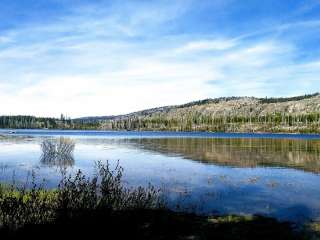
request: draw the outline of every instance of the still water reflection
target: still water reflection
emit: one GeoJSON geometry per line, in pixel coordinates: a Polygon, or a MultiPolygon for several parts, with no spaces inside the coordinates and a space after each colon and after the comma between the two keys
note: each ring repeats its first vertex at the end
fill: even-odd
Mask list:
{"type": "Polygon", "coordinates": [[[306,140],[302,141],[291,139],[262,139],[258,138],[254,139],[216,138],[166,138],[149,139],[129,139],[127,144],[132,144],[142,149],[149,150],[155,152],[160,152],[166,155],[170,156],[174,155],[183,157],[187,159],[208,163],[237,167],[256,167],[260,166],[281,167],[288,167],[300,169],[307,171],[318,173],[320,172],[320,140],[306,140]]]}
{"type": "Polygon", "coordinates": [[[92,135],[88,137],[85,132],[81,135],[60,138],[60,134],[44,135],[33,134],[15,135],[5,135],[0,138],[0,163],[1,181],[11,181],[14,172],[15,180],[24,181],[29,171],[35,168],[40,179],[45,178],[49,187],[54,187],[60,179],[60,169],[65,168],[71,173],[79,169],[88,175],[94,173],[94,162],[101,160],[115,164],[119,160],[125,171],[124,179],[126,184],[131,186],[152,184],[163,188],[170,204],[173,208],[178,203],[182,208],[186,207],[190,210],[202,213],[224,213],[247,214],[257,213],[276,217],[280,219],[289,220],[300,222],[311,219],[320,221],[320,140],[303,137],[292,139],[275,137],[261,138],[216,138],[184,136],[156,137],[143,137],[143,134],[138,137],[132,137],[128,132],[128,137],[108,134],[104,137],[92,135]]]}

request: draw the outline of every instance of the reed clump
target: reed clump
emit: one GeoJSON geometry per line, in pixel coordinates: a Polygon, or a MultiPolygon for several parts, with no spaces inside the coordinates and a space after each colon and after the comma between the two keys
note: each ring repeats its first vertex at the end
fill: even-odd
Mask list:
{"type": "Polygon", "coordinates": [[[73,153],[75,148],[75,141],[69,138],[61,137],[57,139],[47,139],[43,141],[40,145],[42,154],[41,157],[41,163],[51,166],[72,166],[74,163],[73,153]]]}

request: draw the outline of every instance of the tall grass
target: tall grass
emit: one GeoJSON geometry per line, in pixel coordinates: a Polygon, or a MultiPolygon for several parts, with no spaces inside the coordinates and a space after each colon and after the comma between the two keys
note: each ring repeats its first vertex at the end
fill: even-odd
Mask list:
{"type": "Polygon", "coordinates": [[[80,170],[74,175],[64,175],[56,189],[50,190],[46,189],[43,184],[36,184],[34,173],[32,180],[31,189],[24,186],[20,187],[15,185],[0,185],[0,228],[17,229],[29,224],[44,224],[71,219],[84,214],[103,213],[109,213],[117,210],[140,209],[151,209],[161,207],[161,202],[160,191],[152,186],[147,187],[129,188],[124,186],[122,182],[123,168],[118,165],[113,169],[111,169],[109,163],[105,164],[98,162],[96,165],[96,172],[93,178],[86,177],[80,170]]]}
{"type": "Polygon", "coordinates": [[[273,219],[256,216],[251,217],[227,216],[218,217],[198,216],[191,214],[172,212],[165,208],[160,191],[151,186],[144,188],[128,188],[123,185],[122,180],[123,169],[118,164],[115,168],[111,169],[109,164],[98,162],[96,166],[96,172],[93,178],[88,178],[80,170],[74,175],[64,175],[56,189],[50,190],[46,189],[44,184],[36,184],[35,174],[33,174],[31,188],[28,183],[21,187],[14,185],[0,185],[0,237],[17,239],[28,238],[37,239],[37,237],[68,238],[97,238],[102,236],[107,239],[247,239],[258,239],[265,240],[274,239],[318,239],[314,232],[317,226],[313,224],[313,229],[309,228],[305,238],[298,232],[294,232],[290,224],[286,223],[280,223],[273,219]]]}

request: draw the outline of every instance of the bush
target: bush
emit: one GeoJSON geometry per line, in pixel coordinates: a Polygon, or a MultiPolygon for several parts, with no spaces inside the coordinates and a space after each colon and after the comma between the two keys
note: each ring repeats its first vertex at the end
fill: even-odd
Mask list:
{"type": "Polygon", "coordinates": [[[13,185],[8,186],[0,185],[0,223],[2,228],[16,229],[29,224],[44,224],[57,221],[71,219],[89,212],[93,213],[98,212],[110,212],[118,210],[141,209],[149,209],[161,207],[160,191],[150,185],[146,188],[139,187],[137,188],[129,188],[124,186],[122,182],[123,169],[118,164],[112,171],[109,164],[103,164],[99,161],[96,166],[96,175],[91,179],[85,176],[80,170],[73,176],[64,176],[56,189],[50,190],[44,188],[43,184],[37,185],[33,176],[32,187],[28,189],[26,186],[20,187],[13,185]]]}

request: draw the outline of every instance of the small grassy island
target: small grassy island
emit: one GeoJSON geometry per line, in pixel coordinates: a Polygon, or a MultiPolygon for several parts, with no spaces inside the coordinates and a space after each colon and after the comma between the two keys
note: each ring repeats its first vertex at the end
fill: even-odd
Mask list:
{"type": "Polygon", "coordinates": [[[96,176],[90,179],[80,172],[73,176],[64,176],[59,185],[56,189],[46,189],[44,185],[36,184],[34,174],[31,183],[22,186],[12,185],[0,185],[0,234],[3,239],[15,238],[20,239],[28,237],[35,238],[50,234],[50,237],[88,237],[103,236],[107,239],[121,239],[125,238],[136,239],[317,239],[319,235],[319,224],[310,224],[300,228],[295,228],[292,224],[279,222],[277,220],[260,216],[198,216],[194,214],[174,211],[168,209],[160,191],[151,186],[147,187],[129,188],[125,187],[121,181],[123,169],[118,166],[112,171],[108,165],[98,163],[96,176]]]}

